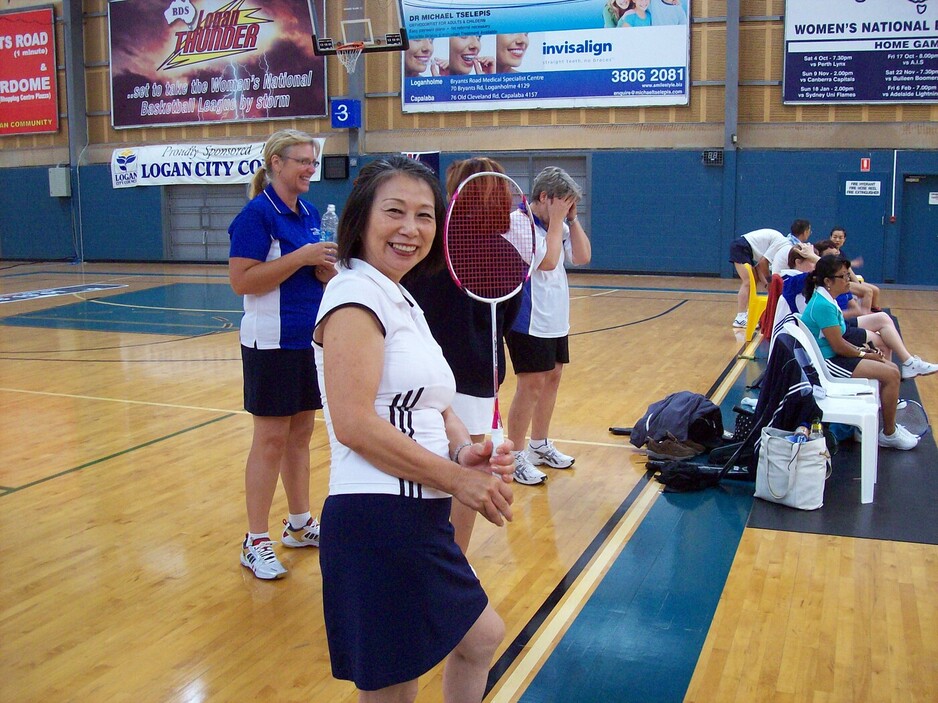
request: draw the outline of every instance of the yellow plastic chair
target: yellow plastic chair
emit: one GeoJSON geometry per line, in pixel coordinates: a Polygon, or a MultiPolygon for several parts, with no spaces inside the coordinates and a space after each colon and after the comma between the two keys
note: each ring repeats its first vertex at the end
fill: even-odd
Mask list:
{"type": "Polygon", "coordinates": [[[744,265],[747,271],[750,285],[748,303],[748,314],[745,335],[746,342],[752,340],[760,319],[767,306],[768,294],[758,294],[753,267],[748,263],[744,265]]]}

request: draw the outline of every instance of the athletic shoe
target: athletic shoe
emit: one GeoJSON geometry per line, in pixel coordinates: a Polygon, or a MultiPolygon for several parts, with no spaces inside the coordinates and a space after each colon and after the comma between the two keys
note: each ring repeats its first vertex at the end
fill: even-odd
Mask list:
{"type": "Polygon", "coordinates": [[[533,466],[528,458],[526,452],[522,451],[520,452],[513,452],[515,460],[514,480],[519,483],[526,485],[539,485],[547,481],[547,475],[533,466]]]}
{"type": "Polygon", "coordinates": [[[288,520],[283,520],[284,526],[281,542],[284,546],[292,548],[311,547],[318,547],[320,538],[320,525],[316,519],[311,517],[304,526],[294,529],[288,520]]]}
{"type": "Polygon", "coordinates": [[[576,460],[571,456],[564,454],[557,449],[550,440],[546,440],[545,444],[535,447],[529,445],[526,454],[532,465],[546,465],[553,468],[562,469],[571,467],[576,460]]]}
{"type": "Polygon", "coordinates": [[[735,318],[732,324],[733,328],[745,328],[747,325],[748,317],[748,313],[739,313],[735,318]]]}
{"type": "Polygon", "coordinates": [[[287,574],[287,570],[279,561],[273,549],[273,542],[268,538],[260,538],[249,544],[246,536],[242,546],[242,552],[240,560],[242,565],[252,570],[257,578],[265,580],[279,579],[287,574]]]}
{"type": "Polygon", "coordinates": [[[917,376],[923,376],[933,374],[938,372],[938,364],[929,363],[924,361],[918,356],[913,356],[905,362],[901,364],[901,378],[904,380],[913,378],[917,376]]]}
{"type": "Polygon", "coordinates": [[[897,423],[895,432],[891,435],[887,435],[881,430],[879,434],[879,447],[893,448],[903,450],[910,450],[916,447],[919,440],[902,426],[897,423]]]}

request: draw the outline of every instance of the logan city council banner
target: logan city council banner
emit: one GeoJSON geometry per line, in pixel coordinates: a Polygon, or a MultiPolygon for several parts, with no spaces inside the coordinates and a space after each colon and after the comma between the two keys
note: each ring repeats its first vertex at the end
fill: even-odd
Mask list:
{"type": "MultiPolygon", "coordinates": [[[[119,128],[191,124],[210,122],[264,120],[326,116],[326,72],[324,58],[313,55],[310,8],[306,0],[114,0],[109,3],[112,126],[119,128]]],[[[318,12],[323,12],[324,0],[315,0],[318,12]]]]}
{"type": "MultiPolygon", "coordinates": [[[[249,183],[257,170],[263,163],[265,142],[256,143],[219,145],[209,144],[168,144],[156,146],[145,146],[114,149],[110,164],[113,188],[193,184],[228,184],[249,183]]],[[[316,139],[321,155],[326,139],[316,139]]],[[[310,181],[320,181],[321,172],[317,169],[310,181]]]]}
{"type": "Polygon", "coordinates": [[[785,16],[785,52],[783,101],[787,104],[833,103],[938,103],[938,0],[787,0],[785,16]]]}
{"type": "Polygon", "coordinates": [[[402,108],[405,113],[547,108],[674,105],[686,105],[689,101],[689,32],[690,0],[632,0],[625,10],[604,0],[477,1],[405,0],[401,10],[411,43],[402,60],[402,108]]]}

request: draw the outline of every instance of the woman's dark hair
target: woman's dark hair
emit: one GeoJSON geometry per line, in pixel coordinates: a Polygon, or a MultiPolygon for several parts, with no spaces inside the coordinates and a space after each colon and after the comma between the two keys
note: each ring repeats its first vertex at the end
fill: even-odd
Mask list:
{"type": "Polygon", "coordinates": [[[394,155],[373,161],[364,166],[354,182],[352,191],[347,200],[338,226],[337,239],[338,250],[337,259],[348,267],[352,258],[361,258],[363,250],[363,239],[368,228],[369,220],[377,191],[381,185],[394,176],[403,175],[426,183],[433,193],[436,230],[429,254],[409,272],[439,270],[444,265],[443,232],[445,217],[445,205],[439,181],[435,173],[427,166],[409,157],[394,155]]]}
{"type": "Polygon", "coordinates": [[[818,242],[814,245],[815,249],[819,256],[824,256],[827,251],[831,249],[837,249],[839,252],[839,246],[830,239],[825,239],[818,242]]]}
{"type": "Polygon", "coordinates": [[[828,254],[820,258],[815,267],[814,271],[808,274],[805,279],[804,293],[805,301],[809,300],[817,287],[824,287],[824,281],[829,278],[833,278],[840,269],[850,269],[850,263],[848,259],[841,254],[836,255],[828,254]]]}

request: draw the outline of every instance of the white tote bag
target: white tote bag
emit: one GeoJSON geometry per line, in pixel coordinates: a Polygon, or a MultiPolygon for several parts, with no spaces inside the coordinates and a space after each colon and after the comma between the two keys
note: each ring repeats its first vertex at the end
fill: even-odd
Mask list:
{"type": "Polygon", "coordinates": [[[792,432],[765,427],[762,432],[756,476],[755,496],[765,500],[804,510],[813,510],[822,507],[825,481],[830,474],[830,456],[824,437],[793,444],[788,438],[792,432]]]}

